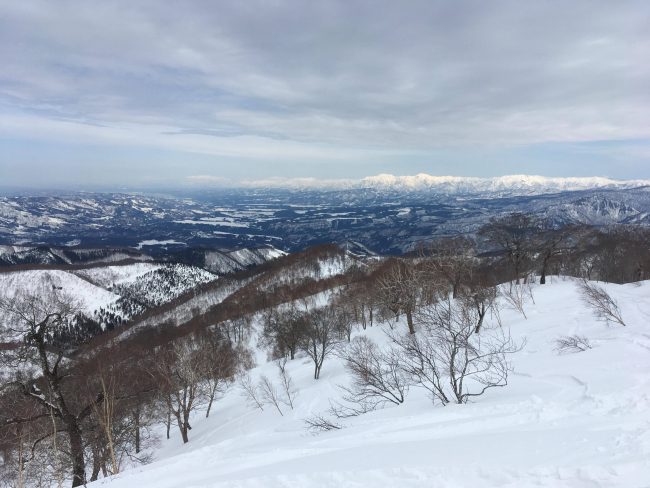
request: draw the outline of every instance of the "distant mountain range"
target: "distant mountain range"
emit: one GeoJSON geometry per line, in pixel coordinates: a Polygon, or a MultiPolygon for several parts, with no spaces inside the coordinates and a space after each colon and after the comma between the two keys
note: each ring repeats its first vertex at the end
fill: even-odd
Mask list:
{"type": "Polygon", "coordinates": [[[422,173],[414,176],[397,176],[386,174],[363,178],[359,185],[405,191],[427,191],[448,194],[463,194],[468,195],[477,194],[510,195],[531,195],[592,189],[620,189],[644,187],[650,187],[650,180],[617,180],[601,177],[549,177],[529,175],[512,175],[488,178],[445,176],[434,176],[422,173]]]}
{"type": "Polygon", "coordinates": [[[123,249],[114,255],[128,260],[134,252],[157,258],[173,256],[186,263],[210,268],[211,261],[219,273],[232,262],[230,251],[237,250],[276,249],[292,252],[313,244],[336,243],[360,253],[400,253],[410,250],[417,242],[441,236],[473,233],[491,217],[515,211],[530,213],[549,220],[556,225],[579,223],[598,226],[616,224],[650,225],[650,180],[621,181],[604,178],[550,178],[534,176],[509,176],[494,178],[439,177],[423,175],[401,177],[381,175],[346,184],[330,182],[321,187],[284,182],[284,186],[229,189],[200,189],[166,194],[73,192],[0,197],[0,246],[24,246],[15,251],[26,258],[9,257],[6,247],[2,261],[27,262],[33,253],[48,255],[51,262],[60,262],[62,256],[75,261],[74,254],[88,248],[123,249]],[[47,246],[48,252],[34,251],[34,246],[47,246]]]}
{"type": "Polygon", "coordinates": [[[495,196],[530,195],[594,189],[624,189],[650,186],[650,180],[620,180],[603,177],[549,177],[533,175],[511,175],[492,177],[435,176],[423,173],[412,176],[397,176],[390,174],[382,174],[366,177],[359,180],[346,179],[323,180],[311,178],[278,178],[249,181],[246,186],[252,188],[300,189],[344,190],[349,189],[365,189],[369,188],[386,191],[415,192],[428,192],[447,195],[491,195],[495,196]]]}

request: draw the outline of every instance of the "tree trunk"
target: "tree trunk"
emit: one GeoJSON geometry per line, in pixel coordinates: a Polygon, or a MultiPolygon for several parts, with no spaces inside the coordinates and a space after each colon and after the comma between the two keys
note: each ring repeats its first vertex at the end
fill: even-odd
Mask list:
{"type": "Polygon", "coordinates": [[[483,323],[485,315],[486,315],[486,309],[484,305],[478,307],[478,311],[479,319],[475,328],[475,333],[477,334],[479,333],[483,323]]]}
{"type": "Polygon", "coordinates": [[[214,385],[211,390],[209,401],[206,412],[206,418],[208,418],[213,404],[214,399],[216,395],[216,391],[218,384],[218,380],[212,380],[214,381],[214,385]]]}
{"type": "Polygon", "coordinates": [[[93,463],[92,466],[92,470],[90,480],[92,482],[97,480],[101,469],[101,461],[100,463],[98,448],[94,447],[92,451],[93,456],[92,459],[93,463]]]}
{"type": "Polygon", "coordinates": [[[70,448],[70,454],[72,462],[72,470],[73,474],[72,483],[72,487],[83,486],[86,482],[85,464],[83,444],[82,435],[76,420],[72,415],[68,415],[63,418],[69,438],[70,448]]]}
{"type": "Polygon", "coordinates": [[[408,325],[410,335],[411,334],[415,334],[415,331],[413,321],[412,311],[409,308],[406,312],[407,323],[408,325]]]}
{"type": "Polygon", "coordinates": [[[546,275],[547,271],[548,263],[550,256],[546,256],[543,260],[542,262],[542,266],[540,280],[540,284],[546,284],[546,275]]]}
{"type": "Polygon", "coordinates": [[[178,420],[182,438],[184,444],[188,443],[189,441],[188,432],[190,429],[189,421],[188,417],[189,413],[188,412],[184,412],[182,421],[179,414],[179,420],[178,420]]]}
{"type": "Polygon", "coordinates": [[[138,406],[134,412],[134,418],[135,440],[135,453],[137,454],[140,452],[141,448],[140,422],[140,407],[138,406]]]}
{"type": "Polygon", "coordinates": [[[169,441],[170,437],[171,419],[171,406],[169,403],[168,408],[166,426],[166,437],[169,441]]]}

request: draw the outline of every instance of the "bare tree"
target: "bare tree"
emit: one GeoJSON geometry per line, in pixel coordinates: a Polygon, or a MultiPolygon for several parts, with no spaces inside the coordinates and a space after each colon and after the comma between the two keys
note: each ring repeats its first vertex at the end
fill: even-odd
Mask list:
{"type": "Polygon", "coordinates": [[[509,306],[511,308],[521,313],[526,320],[527,316],[525,312],[525,308],[528,301],[533,299],[533,294],[532,289],[529,283],[520,284],[514,284],[510,283],[506,286],[501,286],[499,290],[500,295],[509,306]]]}
{"type": "Polygon", "coordinates": [[[99,391],[89,403],[81,403],[78,394],[78,389],[69,387],[76,380],[65,361],[65,349],[53,341],[58,331],[72,323],[77,315],[79,308],[73,299],[54,290],[51,294],[41,297],[27,295],[17,296],[10,300],[0,300],[0,309],[8,318],[8,325],[2,329],[2,342],[14,342],[14,347],[2,351],[0,357],[3,363],[21,371],[10,384],[20,393],[38,405],[38,413],[29,417],[20,416],[20,412],[11,412],[4,420],[4,424],[22,424],[45,418],[51,418],[55,428],[35,441],[37,445],[61,432],[68,438],[66,450],[71,465],[72,487],[81,486],[86,482],[86,467],[82,423],[105,398],[99,391]]]}
{"type": "Polygon", "coordinates": [[[209,417],[212,407],[217,395],[224,393],[233,382],[238,366],[238,362],[237,351],[232,346],[230,339],[222,333],[220,328],[210,328],[197,335],[201,366],[201,373],[202,379],[205,385],[207,400],[206,418],[209,417]]]}
{"type": "Polygon", "coordinates": [[[238,344],[244,342],[250,334],[251,320],[251,316],[245,316],[241,317],[237,317],[223,322],[219,324],[219,328],[223,330],[230,341],[238,344]]]}
{"type": "Polygon", "coordinates": [[[406,335],[390,330],[389,335],[400,353],[402,358],[401,367],[414,384],[428,391],[433,401],[439,401],[444,405],[450,402],[445,385],[445,364],[438,350],[438,344],[431,335],[424,333],[406,335]]]}
{"type": "Polygon", "coordinates": [[[293,410],[294,408],[294,403],[298,393],[298,391],[295,387],[292,379],[286,368],[287,362],[286,357],[278,360],[277,364],[280,381],[282,389],[284,396],[283,403],[289,407],[293,410]]]}
{"type": "Polygon", "coordinates": [[[346,392],[343,400],[351,404],[358,405],[365,411],[372,410],[382,406],[387,403],[392,403],[398,405],[404,402],[409,388],[409,379],[402,368],[399,354],[394,348],[387,351],[381,351],[374,342],[365,337],[356,337],[342,356],[347,370],[352,376],[352,384],[348,387],[340,387],[346,392]]]}
{"type": "MultiPolygon", "coordinates": [[[[107,452],[111,467],[111,474],[117,474],[120,470],[115,447],[115,424],[116,418],[117,388],[116,384],[117,380],[114,369],[109,366],[108,368],[103,368],[99,371],[98,378],[104,400],[101,404],[94,404],[94,415],[97,421],[104,442],[100,443],[101,447],[106,446],[107,452]]],[[[98,467],[94,467],[91,481],[97,480],[99,467],[99,463],[94,463],[98,467]]],[[[93,456],[96,457],[96,452],[93,456]]]]}
{"type": "Polygon", "coordinates": [[[414,334],[415,330],[413,320],[413,316],[418,304],[418,300],[421,290],[421,286],[420,277],[414,265],[403,259],[397,259],[390,261],[384,265],[385,269],[381,271],[378,281],[378,292],[384,305],[396,315],[396,316],[403,312],[406,316],[409,333],[414,334]]]}
{"type": "Polygon", "coordinates": [[[352,314],[348,313],[350,312],[344,308],[334,307],[334,318],[336,323],[336,327],[340,338],[350,343],[352,334],[355,329],[355,323],[352,314]]]}
{"type": "Polygon", "coordinates": [[[574,335],[570,336],[562,336],[555,340],[555,350],[560,354],[582,352],[592,348],[592,346],[588,338],[584,336],[574,335]]]}
{"type": "Polygon", "coordinates": [[[499,308],[497,300],[498,294],[498,288],[494,286],[492,281],[480,273],[475,272],[462,289],[458,298],[468,306],[474,308],[477,316],[477,321],[474,332],[479,333],[486,317],[488,313],[495,315],[499,321],[499,308]]]}
{"type": "Polygon", "coordinates": [[[377,299],[375,287],[372,287],[366,278],[344,288],[336,297],[336,306],[343,308],[350,314],[353,322],[361,326],[362,330],[366,330],[368,326],[373,327],[377,299]]]}
{"type": "Polygon", "coordinates": [[[192,429],[189,420],[192,412],[206,401],[205,386],[203,382],[203,367],[201,350],[198,341],[192,337],[185,337],[159,349],[154,366],[154,373],[160,385],[164,400],[167,404],[168,409],[175,418],[184,444],[189,441],[188,431],[192,429]]]}
{"type": "Polygon", "coordinates": [[[277,389],[275,385],[266,375],[262,375],[259,382],[259,386],[258,386],[262,401],[267,404],[272,405],[283,417],[283,413],[281,407],[282,402],[280,393],[277,389]]]}
{"type": "Polygon", "coordinates": [[[249,373],[245,373],[247,374],[240,375],[238,379],[238,385],[242,392],[242,396],[244,396],[248,403],[263,411],[264,403],[263,399],[257,385],[253,383],[252,379],[249,373]]]}
{"type": "Polygon", "coordinates": [[[338,347],[340,343],[336,310],[331,307],[326,307],[312,311],[309,315],[304,337],[301,343],[301,348],[312,360],[314,364],[314,379],[319,379],[320,374],[325,358],[332,354],[338,347]]]}
{"type": "Polygon", "coordinates": [[[617,301],[600,286],[585,280],[581,280],[578,285],[581,293],[581,297],[586,306],[589,307],[597,318],[608,323],[616,323],[622,326],[626,325],[622,318],[622,314],[617,301]]]}
{"type": "Polygon", "coordinates": [[[342,428],[342,426],[334,421],[327,418],[323,414],[318,414],[304,420],[307,428],[313,432],[318,432],[334,430],[338,430],[342,428]]]}
{"type": "Polygon", "coordinates": [[[423,333],[413,336],[403,336],[393,335],[393,341],[401,348],[403,369],[413,377],[417,384],[428,390],[434,398],[447,405],[452,399],[459,403],[466,403],[470,398],[481,395],[490,388],[505,386],[511,366],[506,357],[520,349],[501,328],[484,329],[481,334],[474,334],[478,318],[476,310],[461,301],[448,297],[418,310],[417,319],[423,333]]]}
{"type": "Polygon", "coordinates": [[[540,223],[541,227],[536,237],[537,242],[536,247],[539,255],[540,273],[540,284],[542,285],[546,283],[547,274],[552,263],[569,250],[569,242],[572,236],[576,235],[580,232],[576,226],[569,226],[558,229],[553,229],[548,221],[540,223]]]}
{"type": "MultiPolygon", "coordinates": [[[[467,237],[459,236],[439,239],[432,242],[429,246],[421,250],[421,254],[424,259],[426,269],[425,274],[427,281],[437,281],[441,279],[447,283],[452,292],[453,299],[459,296],[462,286],[471,278],[477,261],[475,257],[474,241],[467,237]]],[[[437,282],[434,287],[437,288],[437,282]]]]}
{"type": "Polygon", "coordinates": [[[522,213],[513,213],[501,218],[493,218],[479,230],[479,234],[504,254],[511,265],[516,283],[519,284],[522,277],[530,264],[534,250],[534,237],[538,231],[539,225],[533,217],[522,213]]]}
{"type": "Polygon", "coordinates": [[[267,310],[263,317],[263,329],[262,342],[266,345],[272,346],[275,352],[276,357],[287,355],[293,360],[302,340],[303,340],[306,327],[306,313],[292,305],[288,310],[271,309],[267,310]]]}

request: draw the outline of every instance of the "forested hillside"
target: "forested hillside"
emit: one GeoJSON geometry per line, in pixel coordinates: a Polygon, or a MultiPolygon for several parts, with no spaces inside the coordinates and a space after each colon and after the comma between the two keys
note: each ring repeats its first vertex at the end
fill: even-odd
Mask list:
{"type": "Polygon", "coordinates": [[[450,486],[580,486],[586,482],[628,487],[649,474],[646,458],[650,448],[644,432],[648,409],[648,297],[649,234],[640,227],[555,226],[520,212],[489,220],[475,235],[425,241],[410,254],[398,257],[370,255],[328,244],[285,255],[224,276],[183,264],[148,262],[75,268],[2,272],[2,389],[0,393],[2,479],[7,485],[48,486],[52,479],[76,486],[104,478],[117,486],[176,486],[183,484],[226,486],[315,486],[364,484],[428,486],[431,479],[441,479],[450,486]]]}

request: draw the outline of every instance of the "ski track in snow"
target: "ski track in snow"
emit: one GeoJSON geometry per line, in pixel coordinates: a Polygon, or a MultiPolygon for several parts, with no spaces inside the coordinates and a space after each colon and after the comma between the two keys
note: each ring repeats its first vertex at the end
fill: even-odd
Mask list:
{"type": "MultiPolygon", "coordinates": [[[[526,338],[526,347],[515,355],[508,387],[491,390],[468,405],[433,405],[423,390],[412,388],[405,403],[343,421],[344,429],[314,435],[305,430],[303,419],[327,409],[329,398],[341,396],[337,386],[347,380],[341,360],[329,357],[324,364],[321,379],[314,382],[311,361],[303,357],[288,363],[288,369],[300,391],[294,411],[286,409],[283,417],[268,407],[263,412],[248,406],[236,387],[217,402],[209,419],[196,412],[189,444],[183,445],[176,431],[153,452],[157,461],[88,486],[157,488],[188,487],[240,488],[389,487],[411,488],[504,487],[516,488],[539,487],[579,488],[596,487],[650,487],[650,359],[647,348],[650,324],[642,310],[650,307],[650,282],[635,285],[603,285],[620,302],[628,327],[615,327],[596,320],[580,301],[574,280],[553,278],[550,284],[534,287],[535,304],[526,305],[527,320],[514,310],[502,310],[502,319],[518,342],[526,338]],[[554,339],[576,333],[589,337],[594,348],[584,352],[559,355],[554,351],[554,339]]],[[[276,379],[276,365],[267,362],[250,372],[254,379],[263,374],[276,379]]],[[[380,343],[386,342],[380,326],[362,332],[380,343]]]]}

